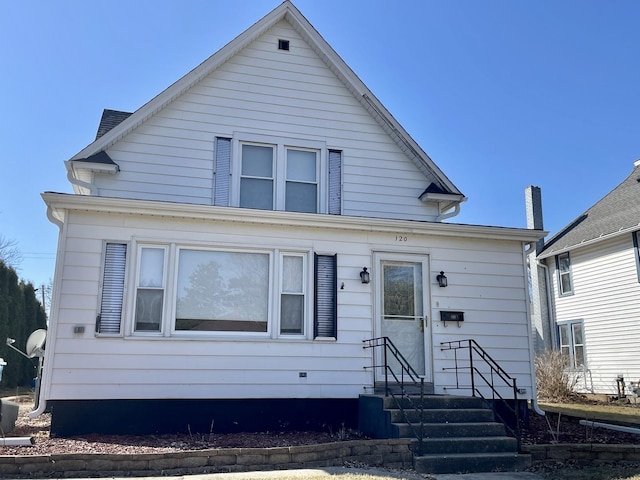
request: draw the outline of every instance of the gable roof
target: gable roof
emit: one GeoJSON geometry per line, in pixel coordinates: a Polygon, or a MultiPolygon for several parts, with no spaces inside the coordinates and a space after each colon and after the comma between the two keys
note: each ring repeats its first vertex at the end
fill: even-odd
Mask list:
{"type": "Polygon", "coordinates": [[[427,178],[433,178],[444,192],[465,198],[458,189],[395,119],[349,67],[289,0],[285,0],[283,3],[198,66],[133,113],[108,130],[97,136],[96,140],[72,157],[66,165],[82,159],[84,161],[97,153],[106,150],[138,126],[219,67],[254,40],[283,19],[289,22],[330,69],[343,83],[402,150],[416,165],[427,178]]]}
{"type": "Polygon", "coordinates": [[[544,258],[630,232],[640,230],[640,160],[635,162],[633,171],[624,181],[548,241],[538,258],[544,258]]]}

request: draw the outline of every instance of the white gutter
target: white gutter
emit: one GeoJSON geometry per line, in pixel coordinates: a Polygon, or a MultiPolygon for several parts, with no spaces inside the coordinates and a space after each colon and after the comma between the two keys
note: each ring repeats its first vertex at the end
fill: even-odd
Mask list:
{"type": "Polygon", "coordinates": [[[540,260],[536,260],[536,265],[542,267],[545,272],[545,278],[546,296],[547,302],[549,330],[550,332],[552,345],[557,345],[556,330],[554,327],[556,323],[555,318],[555,303],[553,299],[551,288],[551,276],[548,265],[544,263],[540,262],[540,260]]]}
{"type": "Polygon", "coordinates": [[[116,213],[170,217],[183,219],[188,218],[202,220],[257,224],[325,229],[336,228],[341,230],[396,233],[399,227],[406,233],[425,234],[443,236],[455,236],[461,238],[479,238],[520,241],[526,243],[537,241],[548,233],[543,231],[517,228],[389,219],[330,215],[309,214],[280,211],[270,211],[228,207],[143,200],[137,200],[46,192],[41,195],[46,204],[56,213],[56,210],[78,210],[90,212],[116,214],[116,213]]]}

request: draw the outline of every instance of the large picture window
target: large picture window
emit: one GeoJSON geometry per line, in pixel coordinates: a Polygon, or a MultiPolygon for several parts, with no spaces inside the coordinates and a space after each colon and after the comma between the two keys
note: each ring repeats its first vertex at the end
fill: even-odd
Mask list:
{"type": "Polygon", "coordinates": [[[214,251],[181,249],[179,253],[177,279],[175,331],[262,332],[266,333],[268,329],[270,261],[269,254],[259,253],[214,251]]]}

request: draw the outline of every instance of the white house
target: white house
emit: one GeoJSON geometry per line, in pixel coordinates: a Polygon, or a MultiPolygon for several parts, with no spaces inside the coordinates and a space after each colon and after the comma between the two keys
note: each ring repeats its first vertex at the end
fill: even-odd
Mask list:
{"type": "Polygon", "coordinates": [[[38,412],[51,407],[53,436],[90,431],[143,432],[191,428],[248,429],[260,424],[305,427],[357,422],[358,397],[374,388],[372,349],[363,349],[364,340],[387,335],[438,394],[453,391],[452,351],[441,351],[440,342],[473,338],[518,381],[522,401],[535,397],[525,250],[543,234],[534,230],[442,223],[457,213],[465,197],[289,1],[285,2],[134,113],[105,111],[96,139],[65,163],[75,194],[43,193],[49,217],[60,228],[50,325],[38,412]],[[443,322],[441,312],[463,312],[462,321],[443,322]],[[448,287],[437,286],[440,271],[448,278],[448,287]],[[362,283],[365,270],[371,282],[362,283]]]}
{"type": "MultiPolygon", "coordinates": [[[[549,239],[538,246],[537,259],[538,268],[533,270],[539,300],[535,308],[534,322],[539,350],[546,348],[560,348],[568,357],[569,366],[578,378],[577,388],[580,392],[613,395],[630,394],[640,380],[640,366],[636,354],[640,340],[640,259],[638,247],[638,232],[640,228],[640,161],[636,161],[631,175],[590,208],[549,239]]],[[[536,210],[541,213],[540,193],[533,188],[536,210]]],[[[543,220],[538,212],[538,223],[543,220]]]]}

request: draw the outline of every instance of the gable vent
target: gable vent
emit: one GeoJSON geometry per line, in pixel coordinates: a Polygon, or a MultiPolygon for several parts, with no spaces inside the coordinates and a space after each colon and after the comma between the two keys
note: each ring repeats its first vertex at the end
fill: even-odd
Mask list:
{"type": "Polygon", "coordinates": [[[278,42],[278,49],[281,50],[289,51],[290,49],[290,42],[289,40],[279,39],[278,42]]]}

